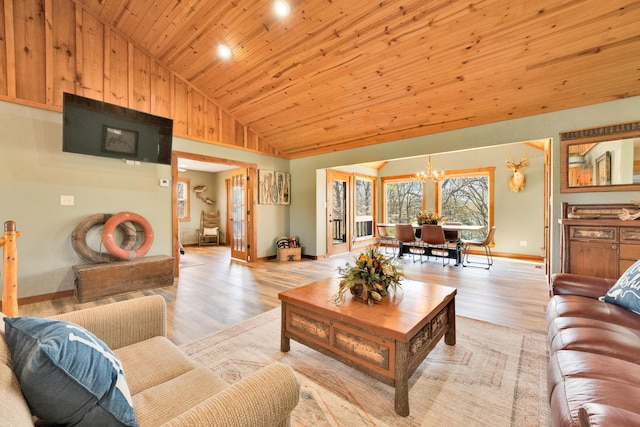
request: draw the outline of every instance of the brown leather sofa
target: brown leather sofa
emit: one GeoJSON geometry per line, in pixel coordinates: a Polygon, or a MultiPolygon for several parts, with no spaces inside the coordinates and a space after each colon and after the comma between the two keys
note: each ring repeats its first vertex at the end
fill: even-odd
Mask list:
{"type": "Polygon", "coordinates": [[[569,274],[557,274],[552,277],[552,297],[547,306],[547,320],[550,357],[548,372],[548,388],[553,426],[640,426],[640,315],[620,306],[598,300],[614,285],[615,280],[569,274]]]}

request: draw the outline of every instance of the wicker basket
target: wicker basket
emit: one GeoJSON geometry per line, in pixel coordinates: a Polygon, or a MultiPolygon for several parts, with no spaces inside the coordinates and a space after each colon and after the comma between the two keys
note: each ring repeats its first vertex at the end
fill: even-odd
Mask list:
{"type": "Polygon", "coordinates": [[[301,261],[301,250],[300,246],[295,248],[281,248],[277,249],[277,261],[301,261]]]}

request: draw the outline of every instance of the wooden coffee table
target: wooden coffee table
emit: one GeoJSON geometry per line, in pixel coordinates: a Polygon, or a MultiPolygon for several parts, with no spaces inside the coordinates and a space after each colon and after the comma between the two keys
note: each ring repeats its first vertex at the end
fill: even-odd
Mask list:
{"type": "Polygon", "coordinates": [[[409,416],[408,379],[444,335],[446,345],[456,345],[455,319],[455,288],[403,280],[402,291],[392,292],[373,307],[352,299],[350,294],[345,295],[345,302],[337,307],[330,299],[339,287],[340,278],[330,278],[279,293],[279,298],[282,302],[281,351],[286,352],[290,350],[290,339],[297,341],[364,373],[395,388],[395,411],[402,416],[409,416]]]}

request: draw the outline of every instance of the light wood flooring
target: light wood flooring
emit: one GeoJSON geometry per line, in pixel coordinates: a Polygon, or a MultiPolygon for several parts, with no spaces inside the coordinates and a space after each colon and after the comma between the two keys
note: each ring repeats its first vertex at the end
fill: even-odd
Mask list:
{"type": "MultiPolygon", "coordinates": [[[[19,306],[19,314],[25,316],[45,316],[152,294],[162,295],[167,301],[169,326],[168,330],[169,338],[178,345],[186,344],[279,306],[278,292],[338,274],[335,268],[347,262],[353,263],[355,252],[319,260],[304,259],[298,262],[286,262],[268,261],[248,264],[231,260],[229,247],[206,246],[201,248],[188,246],[181,260],[180,278],[174,286],[130,293],[89,303],[80,303],[73,297],[19,306]]],[[[540,333],[546,333],[545,309],[549,296],[543,265],[536,263],[496,258],[491,270],[451,265],[443,268],[441,261],[432,259],[428,262],[412,262],[411,256],[405,256],[402,261],[405,275],[408,279],[456,287],[458,291],[456,298],[456,314],[463,316],[540,333]]]]}

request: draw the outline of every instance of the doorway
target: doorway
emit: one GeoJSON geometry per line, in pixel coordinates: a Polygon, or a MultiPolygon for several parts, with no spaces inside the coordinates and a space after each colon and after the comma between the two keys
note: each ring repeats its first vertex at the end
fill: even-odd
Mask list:
{"type": "MultiPolygon", "coordinates": [[[[216,170],[211,166],[220,166],[217,170],[232,170],[231,174],[242,178],[234,178],[243,184],[236,189],[235,197],[241,202],[242,211],[231,209],[232,214],[227,216],[227,222],[235,223],[237,212],[242,233],[243,245],[232,250],[231,256],[237,259],[251,262],[256,260],[257,236],[255,211],[254,207],[256,190],[255,180],[257,165],[243,162],[184,152],[174,151],[172,156],[172,251],[174,258],[174,276],[179,277],[180,249],[180,233],[178,217],[178,188],[177,184],[179,176],[178,165],[178,160],[201,166],[203,171],[216,170]]],[[[224,203],[219,203],[217,207],[222,207],[221,213],[230,211],[224,207],[228,195],[222,193],[227,188],[223,185],[218,187],[219,195],[215,198],[224,203]]],[[[233,242],[234,225],[226,228],[223,238],[225,243],[233,242]]],[[[200,213],[198,210],[198,222],[200,213]]]]}
{"type": "Polygon", "coordinates": [[[352,188],[352,174],[334,170],[327,170],[327,241],[328,255],[330,256],[351,251],[351,229],[350,212],[352,188]]]}

